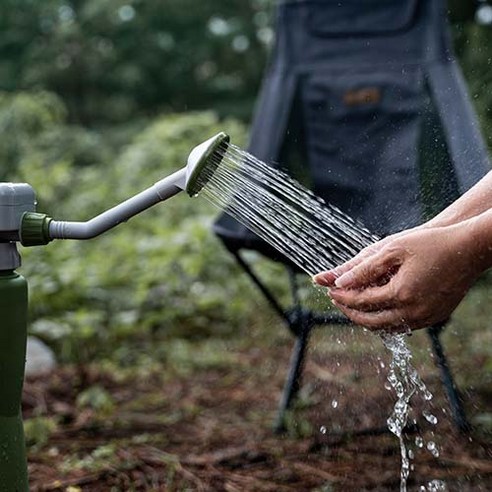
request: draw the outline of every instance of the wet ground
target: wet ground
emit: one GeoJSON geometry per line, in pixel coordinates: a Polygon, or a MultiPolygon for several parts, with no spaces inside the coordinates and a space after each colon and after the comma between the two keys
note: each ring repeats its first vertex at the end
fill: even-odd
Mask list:
{"type": "MultiPolygon", "coordinates": [[[[277,435],[271,430],[288,362],[292,339],[277,326],[273,335],[265,339],[253,330],[248,341],[168,342],[166,351],[122,369],[106,363],[58,369],[51,377],[28,381],[25,388],[24,411],[29,423],[29,469],[32,491],[238,491],[399,491],[400,453],[397,439],[385,430],[385,422],[394,401],[393,394],[384,388],[388,357],[376,339],[346,331],[318,332],[312,342],[301,392],[295,408],[287,417],[285,434],[277,435]]],[[[412,444],[420,434],[440,447],[439,459],[411,444],[416,451],[408,490],[414,490],[434,479],[444,479],[450,491],[492,491],[492,441],[488,419],[492,410],[492,388],[488,380],[487,357],[464,355],[462,343],[448,342],[450,360],[462,389],[468,417],[473,421],[485,423],[468,434],[461,434],[453,428],[448,405],[438,373],[427,351],[428,342],[424,332],[411,338],[417,348],[416,365],[434,395],[431,410],[438,419],[437,426],[430,426],[421,416],[423,402],[414,402],[419,429],[412,429],[406,440],[412,444]]]]}

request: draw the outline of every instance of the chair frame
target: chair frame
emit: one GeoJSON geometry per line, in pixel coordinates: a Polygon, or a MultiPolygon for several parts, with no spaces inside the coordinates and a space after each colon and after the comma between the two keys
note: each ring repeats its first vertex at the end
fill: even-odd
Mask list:
{"type": "MultiPolygon", "coordinates": [[[[295,339],[288,370],[273,427],[275,433],[280,434],[286,432],[286,413],[291,407],[300,389],[306,356],[307,347],[312,330],[318,327],[332,325],[352,325],[351,321],[340,312],[320,312],[305,308],[299,295],[298,273],[289,265],[284,265],[288,273],[293,306],[286,310],[254,269],[241,255],[240,249],[227,248],[253,283],[261,292],[271,307],[280,317],[295,339]]],[[[461,432],[467,432],[471,429],[467,419],[461,396],[454,379],[441,342],[440,336],[447,322],[425,328],[430,339],[436,365],[439,370],[442,383],[450,406],[453,423],[457,430],[461,432]]]]}

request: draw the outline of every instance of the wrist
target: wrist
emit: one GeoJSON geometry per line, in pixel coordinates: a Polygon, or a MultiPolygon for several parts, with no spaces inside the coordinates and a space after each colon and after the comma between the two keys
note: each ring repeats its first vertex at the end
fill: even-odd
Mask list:
{"type": "Polygon", "coordinates": [[[421,225],[420,227],[425,228],[446,227],[451,226],[457,224],[463,220],[465,220],[465,218],[461,216],[453,210],[446,209],[446,210],[442,212],[428,221],[421,225]]]}
{"type": "Polygon", "coordinates": [[[461,223],[464,237],[463,244],[464,251],[468,250],[472,255],[471,260],[473,265],[481,272],[492,266],[492,214],[489,212],[485,212],[461,223]]]}

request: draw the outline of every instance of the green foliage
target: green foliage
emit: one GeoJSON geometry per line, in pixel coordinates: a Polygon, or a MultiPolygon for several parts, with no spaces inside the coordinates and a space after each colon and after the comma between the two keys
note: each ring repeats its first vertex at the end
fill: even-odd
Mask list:
{"type": "MultiPolygon", "coordinates": [[[[31,331],[57,346],[63,360],[86,361],[105,353],[109,354],[125,341],[151,337],[156,332],[161,336],[202,337],[210,335],[227,336],[251,322],[255,314],[250,312],[251,296],[243,293],[251,289],[210,230],[217,211],[201,197],[191,199],[184,193],[143,213],[99,238],[88,242],[58,241],[47,246],[23,250],[24,263],[23,272],[30,282],[31,331]]],[[[222,129],[230,133],[233,141],[242,144],[245,138],[245,128],[235,120],[221,121],[211,112],[180,115],[172,114],[157,118],[135,134],[122,151],[107,161],[100,155],[101,165],[80,167],[73,155],[52,159],[53,152],[58,148],[44,147],[35,140],[19,156],[19,171],[16,179],[29,182],[37,191],[40,203],[38,209],[58,219],[85,220],[150,186],[156,181],[183,167],[191,148],[222,129]]]]}
{"type": "Polygon", "coordinates": [[[490,90],[492,82],[492,28],[479,26],[473,23],[468,23],[455,26],[455,44],[457,53],[465,76],[467,80],[470,94],[476,110],[481,122],[483,133],[487,141],[489,148],[492,148],[492,94],[490,90]]]}
{"type": "Polygon", "coordinates": [[[215,105],[227,106],[227,113],[248,114],[263,70],[270,38],[269,19],[271,0],[232,0],[225,2],[218,0],[161,0],[150,2],[139,0],[45,0],[38,2],[27,0],[0,0],[0,58],[0,89],[11,90],[41,88],[53,91],[60,95],[69,107],[72,118],[88,123],[97,120],[121,122],[133,117],[136,111],[155,112],[156,107],[177,110],[208,107],[213,99],[215,105]]]}
{"type": "Polygon", "coordinates": [[[2,135],[10,137],[3,138],[0,143],[0,157],[2,164],[0,179],[5,179],[6,175],[13,172],[17,167],[20,158],[26,153],[32,142],[32,138],[37,138],[41,133],[50,131],[55,126],[63,121],[64,105],[54,94],[40,93],[34,96],[23,93],[18,93],[12,96],[5,93],[0,93],[0,127],[2,135]]]}
{"type": "Polygon", "coordinates": [[[96,385],[88,388],[78,395],[76,403],[79,408],[88,408],[93,410],[100,415],[110,415],[114,409],[114,402],[112,397],[101,385],[96,385]]]}
{"type": "Polygon", "coordinates": [[[90,453],[79,456],[72,455],[67,457],[63,457],[61,468],[65,473],[75,470],[79,470],[89,472],[99,472],[108,469],[109,467],[118,463],[117,456],[118,447],[113,443],[99,446],[90,453]]]}
{"type": "MultiPolygon", "coordinates": [[[[40,210],[60,219],[86,220],[183,166],[191,148],[222,129],[230,133],[239,146],[246,141],[246,128],[235,119],[221,120],[216,114],[249,115],[264,68],[271,35],[271,0],[233,0],[229,2],[182,0],[146,2],[139,0],[0,0],[0,90],[0,127],[5,138],[0,141],[0,180],[28,181],[37,189],[40,210]],[[178,114],[173,111],[211,107],[215,111],[178,114]]],[[[182,194],[91,242],[56,242],[46,247],[23,251],[24,271],[30,282],[32,331],[57,345],[63,360],[87,360],[117,350],[127,358],[126,341],[158,335],[196,337],[213,335],[227,336],[251,323],[258,314],[251,310],[252,289],[209,230],[217,212],[203,198],[191,199],[182,194]]],[[[488,141],[492,146],[491,84],[492,30],[469,23],[469,11],[456,14],[455,38],[457,51],[488,141]]],[[[271,264],[261,267],[281,288],[284,280],[271,264]]]]}
{"type": "Polygon", "coordinates": [[[24,433],[27,447],[40,448],[46,444],[51,436],[58,428],[58,421],[53,417],[37,416],[24,421],[24,433]]]}
{"type": "MultiPolygon", "coordinates": [[[[67,110],[62,100],[52,93],[42,91],[33,93],[19,92],[11,94],[7,93],[0,93],[0,131],[5,137],[0,140],[0,160],[2,164],[0,171],[0,180],[5,180],[14,174],[20,165],[24,166],[28,165],[31,171],[43,174],[46,167],[57,167],[62,175],[62,169],[65,164],[79,166],[94,164],[98,164],[108,158],[108,150],[97,133],[81,127],[67,124],[67,110]]],[[[64,179],[61,175],[56,179],[64,179]]]]}
{"type": "MultiPolygon", "coordinates": [[[[96,122],[126,122],[134,119],[136,114],[154,115],[157,110],[179,111],[212,107],[221,114],[249,117],[262,75],[273,36],[272,23],[273,0],[203,0],[159,0],[151,2],[140,0],[44,0],[40,2],[29,0],[0,0],[0,90],[12,91],[41,89],[56,92],[69,108],[70,120],[92,125],[96,122]]],[[[485,82],[490,82],[490,59],[492,55],[491,29],[472,23],[475,7],[472,1],[449,0],[449,12],[455,28],[457,50],[476,99],[478,112],[490,123],[490,95],[485,82]]],[[[490,135],[491,125],[485,125],[486,130],[490,135]]]]}

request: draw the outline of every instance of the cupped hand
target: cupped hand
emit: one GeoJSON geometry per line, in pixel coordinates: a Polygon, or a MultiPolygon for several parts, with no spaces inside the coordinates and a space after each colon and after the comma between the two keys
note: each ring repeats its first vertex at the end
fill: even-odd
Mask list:
{"type": "Polygon", "coordinates": [[[370,245],[360,251],[358,254],[348,261],[333,269],[321,272],[313,277],[313,282],[326,287],[331,287],[336,285],[337,279],[364,261],[380,252],[386,245],[398,238],[408,234],[416,230],[417,228],[413,229],[410,229],[396,233],[370,245]]]}
{"type": "Polygon", "coordinates": [[[355,323],[374,330],[387,329],[398,331],[422,328],[447,319],[480,273],[481,269],[475,257],[477,253],[473,241],[473,236],[463,222],[453,226],[437,228],[419,228],[405,234],[388,238],[375,249],[369,249],[344,266],[342,274],[332,279],[328,277],[329,294],[337,307],[355,323]]]}

